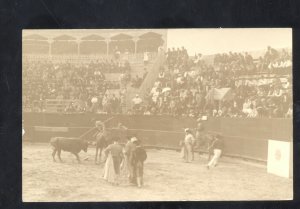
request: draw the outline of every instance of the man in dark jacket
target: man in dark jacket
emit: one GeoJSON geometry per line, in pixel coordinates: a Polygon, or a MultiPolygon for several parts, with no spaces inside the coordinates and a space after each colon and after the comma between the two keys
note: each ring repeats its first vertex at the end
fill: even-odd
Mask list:
{"type": "Polygon", "coordinates": [[[131,164],[132,162],[134,172],[137,179],[137,183],[138,187],[141,187],[143,184],[143,174],[144,162],[147,158],[147,155],[145,150],[141,145],[139,140],[138,140],[134,142],[136,145],[135,149],[132,151],[132,155],[131,164]]]}

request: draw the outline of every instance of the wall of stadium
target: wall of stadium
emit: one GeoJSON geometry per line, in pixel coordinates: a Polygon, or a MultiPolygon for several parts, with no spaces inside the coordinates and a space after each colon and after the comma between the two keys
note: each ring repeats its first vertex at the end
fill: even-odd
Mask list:
{"type": "MultiPolygon", "coordinates": [[[[211,118],[203,123],[207,132],[219,132],[224,135],[225,143],[225,148],[224,153],[228,155],[263,161],[267,161],[267,147],[269,139],[288,141],[292,141],[293,136],[292,123],[292,119],[250,119],[216,118],[211,118]]],[[[192,118],[175,117],[167,116],[116,116],[107,123],[107,127],[115,127],[119,121],[129,128],[129,134],[135,134],[142,139],[144,145],[175,149],[179,149],[179,142],[184,136],[183,130],[187,127],[192,128],[196,126],[196,120],[192,118]]],[[[78,137],[94,126],[96,120],[105,120],[112,117],[111,115],[96,115],[91,113],[73,114],[41,113],[23,113],[24,126],[26,133],[25,138],[38,142],[48,142],[51,136],[69,136],[78,137]]],[[[87,135],[87,139],[92,140],[91,135],[87,135]]]]}

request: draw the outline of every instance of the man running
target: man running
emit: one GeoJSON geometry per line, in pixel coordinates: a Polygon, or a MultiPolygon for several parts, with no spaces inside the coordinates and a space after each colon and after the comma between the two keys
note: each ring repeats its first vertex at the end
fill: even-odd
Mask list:
{"type": "Polygon", "coordinates": [[[213,155],[214,153],[213,157],[207,165],[207,169],[210,169],[212,167],[216,167],[220,158],[221,154],[222,154],[223,146],[223,140],[221,135],[219,134],[217,134],[214,139],[214,140],[211,145],[212,151],[213,149],[213,155]]]}

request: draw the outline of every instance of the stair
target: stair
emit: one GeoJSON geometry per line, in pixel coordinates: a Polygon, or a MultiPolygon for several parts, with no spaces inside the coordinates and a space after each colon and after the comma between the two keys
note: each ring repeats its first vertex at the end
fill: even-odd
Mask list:
{"type": "MultiPolygon", "coordinates": [[[[127,87],[126,98],[126,104],[127,110],[131,109],[132,107],[132,100],[136,94],[140,94],[138,95],[143,99],[148,89],[152,87],[158,76],[159,71],[160,67],[164,62],[165,58],[164,52],[160,52],[154,59],[150,60],[147,66],[147,71],[148,73],[145,79],[141,85],[140,88],[137,89],[130,86],[127,87]]],[[[143,76],[144,70],[144,65],[143,61],[136,61],[131,63],[132,70],[131,73],[132,77],[136,75],[143,76]]]]}

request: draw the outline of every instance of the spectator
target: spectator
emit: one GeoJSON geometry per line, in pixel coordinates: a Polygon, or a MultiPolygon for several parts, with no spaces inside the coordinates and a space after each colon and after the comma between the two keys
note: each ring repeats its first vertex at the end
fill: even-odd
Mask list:
{"type": "Polygon", "coordinates": [[[142,100],[137,93],[136,96],[132,99],[133,105],[133,110],[135,113],[139,113],[141,109],[142,100]]]}

